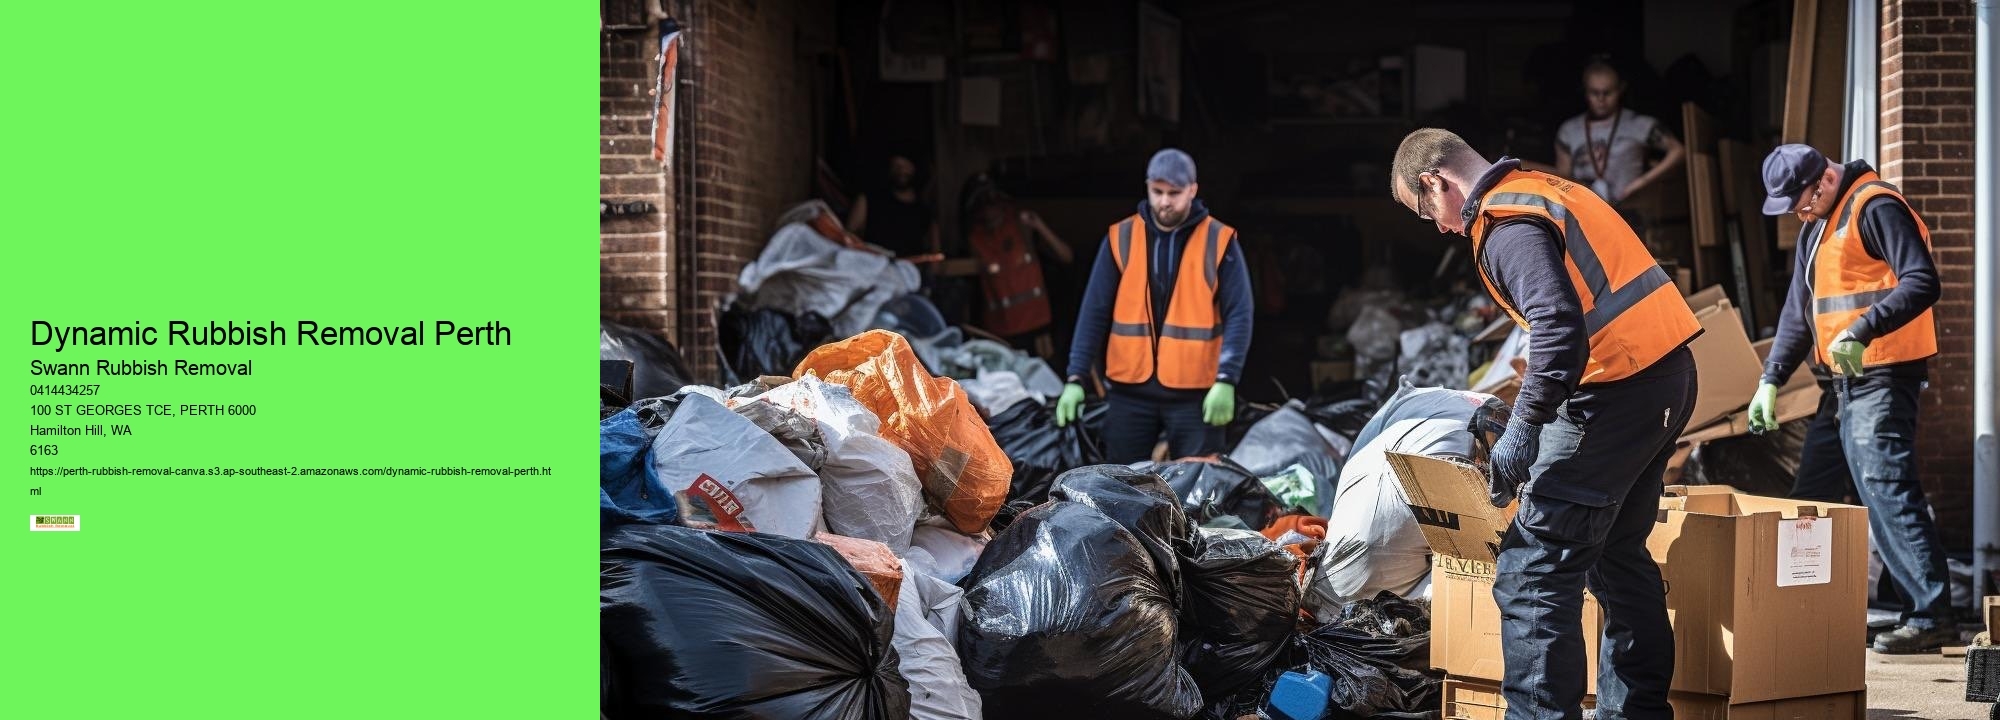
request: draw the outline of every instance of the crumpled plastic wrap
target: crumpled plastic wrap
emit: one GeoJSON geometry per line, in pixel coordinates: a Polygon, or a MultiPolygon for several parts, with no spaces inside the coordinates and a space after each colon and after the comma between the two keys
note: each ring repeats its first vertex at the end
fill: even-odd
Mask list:
{"type": "Polygon", "coordinates": [[[786,408],[817,422],[826,443],[826,459],[818,469],[823,483],[823,509],[827,529],[836,534],[882,542],[900,556],[909,546],[912,530],[924,508],[922,490],[908,453],[877,434],[881,421],[843,386],[826,383],[815,377],[805,377],[756,396],[754,403],[786,408]]]}
{"type": "Polygon", "coordinates": [[[1049,502],[1026,511],[995,539],[962,585],[966,589],[959,635],[959,655],[971,686],[981,692],[986,718],[1125,717],[1188,718],[1201,708],[1201,693],[1176,657],[1175,640],[1178,624],[1173,602],[1155,574],[1147,550],[1132,533],[1097,509],[1075,502],[1049,502]]]}
{"type": "Polygon", "coordinates": [[[980,416],[953,379],[933,377],[925,371],[902,335],[875,329],[813,350],[795,370],[795,378],[815,374],[830,382],[848,387],[857,399],[881,420],[881,435],[910,454],[929,506],[946,517],[963,533],[983,531],[1005,499],[1012,467],[980,416]]]}
{"type": "Polygon", "coordinates": [[[796,316],[811,312],[827,313],[835,336],[846,337],[867,329],[884,303],[900,295],[917,291],[921,278],[915,266],[873,252],[846,248],[825,238],[806,224],[787,224],[778,229],[755,261],[742,268],[737,281],[743,293],[751,297],[750,307],[778,309],[796,316]]]}
{"type": "Polygon", "coordinates": [[[1407,382],[1427,387],[1465,388],[1470,370],[1468,363],[1469,342],[1450,327],[1442,323],[1433,322],[1400,333],[1397,366],[1407,382]]]}
{"type": "Polygon", "coordinates": [[[1205,697],[1224,697],[1262,675],[1281,656],[1297,622],[1300,596],[1295,577],[1300,558],[1258,533],[1237,530],[1202,528],[1199,553],[1181,560],[1188,601],[1183,614],[1183,662],[1205,697]]]}
{"type": "Polygon", "coordinates": [[[691,394],[684,397],[653,441],[653,467],[663,486],[681,499],[683,519],[711,522],[720,529],[756,531],[809,539],[821,528],[821,479],[785,446],[754,423],[705,396],[691,394]]]}
{"type": "Polygon", "coordinates": [[[604,665],[618,676],[604,682],[604,715],[613,719],[665,717],[757,718],[837,718],[843,720],[900,720],[909,716],[910,694],[892,647],[895,614],[833,548],[814,542],[764,534],[724,533],[661,525],[625,525],[605,538],[600,557],[600,639],[604,665]]]}
{"type": "Polygon", "coordinates": [[[788,409],[767,403],[754,403],[734,402],[732,409],[765,431],[782,444],[810,469],[818,472],[826,460],[828,452],[827,444],[817,422],[788,409]]]}

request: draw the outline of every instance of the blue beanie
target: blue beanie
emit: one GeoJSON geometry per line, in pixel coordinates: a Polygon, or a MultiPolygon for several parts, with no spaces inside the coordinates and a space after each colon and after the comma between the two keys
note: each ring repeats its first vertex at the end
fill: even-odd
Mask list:
{"type": "Polygon", "coordinates": [[[1178,187],[1186,187],[1196,183],[1196,168],[1193,159],[1186,153],[1178,149],[1169,148],[1158,151],[1151,159],[1147,171],[1147,181],[1162,181],[1178,187]]]}

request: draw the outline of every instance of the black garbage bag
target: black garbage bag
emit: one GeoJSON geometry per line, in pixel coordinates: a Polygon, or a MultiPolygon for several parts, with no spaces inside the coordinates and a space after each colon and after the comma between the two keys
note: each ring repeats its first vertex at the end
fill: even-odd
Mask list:
{"type": "Polygon", "coordinates": [[[1701,443],[1690,455],[1685,465],[1681,482],[1685,484],[1729,485],[1751,494],[1781,497],[1789,495],[1796,478],[1807,430],[1811,422],[1809,418],[1782,424],[1777,431],[1731,437],[1701,443]]]}
{"type": "Polygon", "coordinates": [[[1355,438],[1374,416],[1381,404],[1366,398],[1352,398],[1334,401],[1325,401],[1309,404],[1306,411],[1313,420],[1350,439],[1355,438]]]}
{"type": "Polygon", "coordinates": [[[1052,500],[1077,502],[1096,509],[1125,528],[1145,547],[1162,587],[1178,609],[1182,603],[1179,555],[1195,553],[1196,528],[1189,522],[1174,491],[1157,475],[1121,465],[1091,465],[1065,472],[1054,481],[1049,495],[1052,500]]]}
{"type": "Polygon", "coordinates": [[[1014,466],[1007,501],[1026,501],[1029,506],[1046,500],[1051,484],[1057,475],[1075,468],[1103,463],[1103,455],[1097,432],[1102,425],[1105,407],[1103,403],[1086,404],[1080,421],[1061,428],[1054,425],[1054,401],[1042,403],[1023,399],[987,421],[996,442],[1014,466]]]}
{"type": "Polygon", "coordinates": [[[674,717],[755,720],[787,718],[907,719],[910,696],[892,645],[894,614],[869,583],[832,547],[816,542],[766,534],[704,531],[674,526],[625,525],[605,539],[600,558],[600,636],[617,677],[607,684],[616,690],[614,718],[674,717]]]}
{"type": "Polygon", "coordinates": [[[971,573],[960,584],[966,588],[957,646],[970,685],[981,692],[985,718],[1190,718],[1202,706],[1199,690],[1176,658],[1175,638],[1178,624],[1171,599],[1159,583],[1147,551],[1132,533],[1097,509],[1075,502],[1048,502],[1025,511],[987,546],[971,573]]]}
{"type": "Polygon", "coordinates": [[[1265,487],[1257,475],[1226,456],[1213,459],[1189,459],[1143,466],[1165,480],[1181,503],[1184,513],[1198,524],[1207,526],[1220,516],[1233,515],[1249,530],[1260,531],[1274,522],[1283,514],[1283,503],[1265,487]]]}
{"type": "Polygon", "coordinates": [[[1229,453],[1229,457],[1258,478],[1276,475],[1292,465],[1300,465],[1313,475],[1315,492],[1314,514],[1323,518],[1330,514],[1341,467],[1345,464],[1346,453],[1332,444],[1304,411],[1303,403],[1291,401],[1259,421],[1229,453]]]}
{"type": "Polygon", "coordinates": [[[1182,558],[1181,565],[1187,600],[1183,613],[1182,661],[1206,698],[1225,698],[1263,675],[1283,653],[1297,623],[1301,592],[1295,580],[1299,558],[1256,532],[1214,529],[1201,529],[1200,553],[1182,558]]]}
{"type": "Polygon", "coordinates": [[[1275,663],[1262,676],[1233,695],[1212,702],[1204,709],[1204,719],[1231,720],[1253,713],[1267,700],[1272,687],[1283,672],[1317,670],[1334,679],[1327,718],[1393,718],[1403,720],[1437,720],[1441,713],[1441,678],[1429,672],[1429,615],[1424,606],[1383,591],[1374,599],[1349,603],[1335,621],[1307,632],[1296,634],[1275,663]]]}
{"type": "Polygon", "coordinates": [[[672,344],[647,331],[606,321],[600,321],[600,360],[625,360],[633,363],[631,398],[657,397],[672,394],[681,387],[693,382],[693,377],[680,354],[672,344]]]}
{"type": "Polygon", "coordinates": [[[735,378],[745,381],[764,375],[789,375],[809,351],[832,339],[831,325],[823,315],[811,312],[796,316],[772,308],[748,309],[733,304],[723,312],[718,323],[718,341],[729,369],[735,378]]]}

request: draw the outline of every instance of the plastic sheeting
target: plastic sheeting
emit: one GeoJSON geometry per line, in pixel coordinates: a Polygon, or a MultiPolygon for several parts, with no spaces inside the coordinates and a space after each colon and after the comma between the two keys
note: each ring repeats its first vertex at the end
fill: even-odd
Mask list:
{"type": "Polygon", "coordinates": [[[1009,372],[1015,374],[1027,392],[1045,397],[1057,397],[1063,389],[1063,381],[1044,360],[991,340],[974,339],[965,341],[954,347],[942,348],[938,350],[939,373],[956,378],[975,378],[990,372],[1009,372]]]}
{"type": "Polygon", "coordinates": [[[1206,527],[1222,517],[1235,517],[1246,529],[1259,531],[1268,526],[1282,514],[1282,504],[1263,484],[1258,476],[1226,457],[1211,460],[1198,458],[1142,466],[1163,478],[1179,500],[1186,515],[1206,527]]]}
{"type": "Polygon", "coordinates": [[[921,279],[915,266],[868,251],[848,249],[821,236],[806,224],[789,224],[777,230],[756,261],[745,266],[737,279],[742,292],[753,297],[749,307],[779,309],[797,316],[811,311],[827,315],[835,336],[848,337],[867,329],[884,303],[900,295],[918,290],[921,279]]]}
{"type": "Polygon", "coordinates": [[[976,379],[963,379],[959,381],[971,401],[982,413],[990,418],[1001,413],[1023,401],[1045,402],[1049,396],[1030,392],[1023,384],[1019,375],[1010,371],[998,371],[982,370],[976,379]]]}
{"type": "Polygon", "coordinates": [[[615,678],[601,684],[609,691],[603,710],[609,718],[838,718],[844,720],[886,720],[908,718],[910,697],[893,649],[894,613],[834,549],[818,543],[764,534],[719,533],[672,526],[627,525],[606,538],[600,558],[600,641],[615,678]]]}
{"type": "Polygon", "coordinates": [[[1335,492],[1334,482],[1340,475],[1346,454],[1341,448],[1336,447],[1304,411],[1304,404],[1294,399],[1254,424],[1228,456],[1254,475],[1261,477],[1274,476],[1297,463],[1314,476],[1316,506],[1311,513],[1324,517],[1330,513],[1335,492]]]}
{"type": "Polygon", "coordinates": [[[606,528],[626,522],[677,524],[679,520],[678,504],[652,467],[652,437],[644,430],[634,410],[626,409],[600,422],[600,467],[601,525],[606,528]]]}
{"type": "Polygon", "coordinates": [[[1202,528],[1198,554],[1182,559],[1188,601],[1183,614],[1183,662],[1205,697],[1225,697],[1266,672],[1283,651],[1297,621],[1300,595],[1295,579],[1299,558],[1256,532],[1202,528]]]}
{"type": "Polygon", "coordinates": [[[900,597],[895,613],[894,647],[900,659],[900,671],[908,683],[911,720],[982,720],[980,696],[968,684],[954,645],[958,625],[961,590],[926,573],[922,568],[905,562],[903,569],[900,597]]]}
{"type": "Polygon", "coordinates": [[[815,373],[827,381],[848,387],[857,399],[882,421],[881,435],[909,453],[920,478],[927,503],[965,533],[983,531],[1005,499],[1013,467],[955,380],[932,377],[918,362],[904,337],[878,329],[814,349],[793,373],[796,378],[815,373]]]}
{"type": "Polygon", "coordinates": [[[1026,511],[995,539],[965,581],[964,617],[959,630],[959,653],[971,686],[981,692],[986,717],[1043,720],[1056,717],[1129,718],[1188,718],[1200,709],[1201,693],[1176,657],[1175,639],[1178,623],[1171,598],[1159,582],[1146,549],[1128,530],[1096,509],[1074,502],[1049,502],[1026,511]]]}
{"type": "Polygon", "coordinates": [[[625,360],[633,363],[633,392],[635,398],[654,397],[669,395],[690,381],[693,376],[673,345],[646,331],[614,323],[600,321],[600,358],[606,360],[625,360]]]}
{"type": "Polygon", "coordinates": [[[751,530],[810,539],[821,526],[822,481],[780,442],[755,424],[705,396],[688,395],[681,402],[653,442],[653,468],[665,488],[681,498],[685,508],[697,511],[683,516],[714,522],[718,528],[751,530]]]}
{"type": "Polygon", "coordinates": [[[1399,337],[1399,352],[1397,365],[1406,382],[1420,386],[1462,388],[1466,386],[1470,370],[1468,363],[1469,342],[1445,323],[1433,322],[1402,332],[1399,337]]]}
{"type": "Polygon", "coordinates": [[[1406,596],[1430,571],[1430,548],[1408,506],[1408,499],[1387,462],[1386,451],[1472,461],[1481,459],[1483,445],[1475,441],[1472,427],[1494,430],[1507,414],[1506,405],[1493,396],[1439,388],[1417,388],[1406,385],[1388,401],[1357,437],[1357,449],[1340,476],[1326,537],[1312,557],[1313,572],[1306,605],[1321,617],[1348,603],[1385,591],[1406,596]]]}
{"type": "Polygon", "coordinates": [[[825,462],[828,452],[827,443],[817,422],[789,409],[768,403],[751,403],[734,403],[732,409],[768,433],[810,469],[818,471],[825,462]]]}
{"type": "Polygon", "coordinates": [[[836,534],[882,542],[900,556],[909,546],[912,531],[924,507],[922,491],[908,453],[877,434],[881,421],[843,386],[826,383],[816,377],[805,377],[755,397],[757,403],[785,407],[817,422],[826,443],[826,460],[818,470],[823,483],[823,509],[827,529],[836,534]]]}
{"type": "Polygon", "coordinates": [[[930,566],[928,570],[934,575],[947,582],[956,583],[970,573],[989,543],[989,539],[983,536],[966,535],[945,527],[923,524],[915,527],[910,542],[912,555],[920,550],[924,552],[930,566]]]}

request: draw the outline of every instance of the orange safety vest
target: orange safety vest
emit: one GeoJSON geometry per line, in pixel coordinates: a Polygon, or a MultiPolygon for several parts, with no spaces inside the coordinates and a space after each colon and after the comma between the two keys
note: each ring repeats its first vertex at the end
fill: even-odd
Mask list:
{"type": "Polygon", "coordinates": [[[1027,243],[1018,217],[1010,215],[997,229],[982,223],[973,226],[970,243],[981,265],[981,282],[984,298],[983,326],[986,330],[1002,336],[1015,336],[1048,327],[1051,322],[1051,312],[1041,265],[1032,247],[1027,243]]]}
{"type": "MultiPolygon", "coordinates": [[[[1856,215],[1875,197],[1890,197],[1909,206],[1896,187],[1880,179],[1876,172],[1868,171],[1855,178],[1847,194],[1834,206],[1838,211],[1822,223],[1816,246],[1809,250],[1812,264],[1809,273],[1818,361],[1824,366],[1832,366],[1828,350],[1834,337],[1847,328],[1876,302],[1890,295],[1900,283],[1891,265],[1867,254],[1856,215]]],[[[1934,317],[1928,308],[1919,317],[1869,343],[1862,357],[1866,367],[1919,360],[1937,354],[1934,317]]],[[[1926,248],[1932,243],[1926,223],[1911,210],[1926,248]]]]}
{"type": "Polygon", "coordinates": [[[1482,198],[1480,211],[1472,226],[1473,251],[1480,276],[1490,294],[1521,329],[1533,330],[1489,275],[1481,252],[1487,231],[1502,221],[1528,216],[1544,223],[1561,239],[1566,269],[1580,298],[1589,342],[1589,359],[1579,383],[1607,383],[1639,373],[1698,334],[1701,328],[1682,296],[1636,234],[1608,204],[1586,188],[1556,176],[1538,172],[1513,170],[1482,198]]]}
{"type": "Polygon", "coordinates": [[[1219,266],[1236,234],[1233,227],[1206,217],[1188,236],[1162,328],[1156,337],[1144,219],[1137,214],[1109,227],[1110,249],[1121,273],[1107,346],[1106,371],[1109,380],[1127,384],[1143,383],[1157,374],[1161,386],[1179,389],[1205,389],[1216,383],[1222,345],[1222,331],[1215,301],[1219,266]]]}

